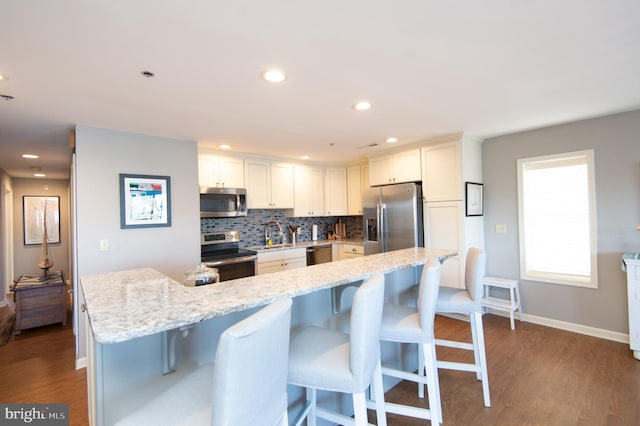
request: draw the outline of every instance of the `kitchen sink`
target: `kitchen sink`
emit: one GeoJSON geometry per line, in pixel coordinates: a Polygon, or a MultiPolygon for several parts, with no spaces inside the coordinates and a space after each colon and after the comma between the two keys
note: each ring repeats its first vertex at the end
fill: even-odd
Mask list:
{"type": "Polygon", "coordinates": [[[279,249],[294,247],[296,247],[296,245],[292,243],[289,243],[285,244],[275,244],[270,246],[264,245],[266,246],[251,247],[251,249],[258,251],[264,250],[279,249]]]}

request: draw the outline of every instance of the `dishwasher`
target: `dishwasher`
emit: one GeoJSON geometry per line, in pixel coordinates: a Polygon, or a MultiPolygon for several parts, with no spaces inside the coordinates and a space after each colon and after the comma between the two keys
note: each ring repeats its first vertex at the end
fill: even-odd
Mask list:
{"type": "Polygon", "coordinates": [[[332,248],[331,244],[317,246],[307,247],[306,252],[307,266],[331,262],[332,260],[332,248]]]}

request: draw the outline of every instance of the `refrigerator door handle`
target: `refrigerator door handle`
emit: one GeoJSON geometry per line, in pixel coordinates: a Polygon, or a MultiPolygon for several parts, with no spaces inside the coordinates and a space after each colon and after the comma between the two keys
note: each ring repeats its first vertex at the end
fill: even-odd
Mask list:
{"type": "Polygon", "coordinates": [[[377,214],[378,226],[377,233],[378,241],[382,241],[382,251],[385,252],[387,251],[387,245],[385,228],[386,226],[385,219],[386,213],[386,204],[380,203],[377,206],[377,214]]]}

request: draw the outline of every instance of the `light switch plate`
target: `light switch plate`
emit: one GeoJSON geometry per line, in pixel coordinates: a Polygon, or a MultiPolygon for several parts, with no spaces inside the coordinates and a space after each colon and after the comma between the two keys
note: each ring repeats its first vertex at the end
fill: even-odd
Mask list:
{"type": "Polygon", "coordinates": [[[496,224],[495,227],[495,232],[498,233],[505,233],[507,232],[507,228],[506,224],[496,224]]]}
{"type": "Polygon", "coordinates": [[[108,240],[100,240],[100,251],[108,251],[109,249],[109,244],[108,240]]]}

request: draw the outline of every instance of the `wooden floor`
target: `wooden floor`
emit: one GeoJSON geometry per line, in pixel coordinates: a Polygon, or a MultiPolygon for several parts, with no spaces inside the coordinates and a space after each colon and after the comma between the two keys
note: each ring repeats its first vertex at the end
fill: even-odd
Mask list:
{"type": "Polygon", "coordinates": [[[86,369],[75,370],[75,342],[70,317],[65,327],[60,324],[40,327],[24,331],[10,340],[8,344],[0,347],[0,403],[69,403],[70,426],[88,425],[86,369]]]}
{"type": "MultiPolygon", "coordinates": [[[[447,370],[440,370],[439,375],[443,409],[443,424],[448,425],[640,425],[640,361],[634,359],[628,345],[545,327],[529,323],[516,322],[516,331],[510,330],[508,318],[486,314],[483,318],[490,384],[491,408],[484,407],[481,384],[472,373],[447,370]]],[[[468,323],[438,316],[436,322],[436,337],[471,341],[468,323]]],[[[417,399],[417,384],[403,382],[385,394],[387,400],[405,404],[427,407],[426,401],[417,399]]],[[[438,347],[437,354],[438,359],[453,359],[470,362],[474,358],[471,352],[438,347]]],[[[388,414],[388,424],[406,426],[431,424],[429,422],[388,414]]]]}
{"type": "MultiPolygon", "coordinates": [[[[510,331],[508,318],[485,314],[484,323],[491,392],[492,408],[483,407],[481,386],[473,373],[440,370],[440,380],[443,403],[443,425],[640,425],[640,362],[634,359],[627,345],[530,324],[517,322],[515,331],[510,331]]],[[[54,325],[26,331],[0,348],[0,403],[68,403],[70,407],[70,425],[87,425],[86,370],[74,370],[74,340],[71,326],[54,325]]],[[[470,339],[468,323],[438,316],[436,323],[436,335],[441,338],[470,339]]],[[[404,382],[386,393],[386,399],[395,402],[427,406],[426,400],[417,400],[416,384],[404,382]]],[[[388,424],[406,426],[431,424],[427,422],[388,414],[388,424]]],[[[438,348],[438,356],[451,358],[453,349],[438,348]]],[[[465,352],[458,360],[469,360],[465,352]]],[[[375,415],[369,420],[375,424],[375,415]]]]}

